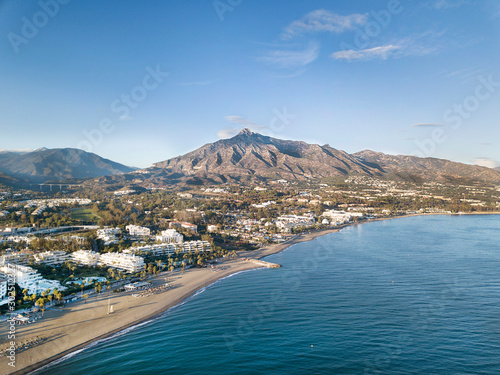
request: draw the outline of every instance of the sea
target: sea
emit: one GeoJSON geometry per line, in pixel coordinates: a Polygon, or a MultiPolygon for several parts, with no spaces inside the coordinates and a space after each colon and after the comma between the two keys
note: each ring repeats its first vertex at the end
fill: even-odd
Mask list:
{"type": "Polygon", "coordinates": [[[500,215],[439,215],[407,217],[355,225],[311,241],[293,245],[283,252],[264,259],[283,265],[278,269],[260,269],[243,272],[218,281],[157,318],[85,348],[39,370],[35,374],[65,375],[114,374],[441,374],[500,374],[500,215]]]}

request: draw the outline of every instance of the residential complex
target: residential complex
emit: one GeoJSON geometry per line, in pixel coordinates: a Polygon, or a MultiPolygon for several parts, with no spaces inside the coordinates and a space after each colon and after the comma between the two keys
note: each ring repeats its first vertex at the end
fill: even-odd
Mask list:
{"type": "Polygon", "coordinates": [[[133,273],[144,270],[144,259],[138,256],[121,253],[105,253],[100,255],[98,263],[99,266],[107,266],[133,273]]]}
{"type": "Polygon", "coordinates": [[[157,241],[168,243],[182,243],[184,238],[182,234],[178,233],[175,229],[168,229],[161,232],[161,235],[157,235],[156,238],[157,241]]]}
{"type": "Polygon", "coordinates": [[[121,234],[121,232],[122,232],[120,228],[105,228],[101,229],[97,229],[97,237],[103,241],[105,246],[106,246],[117,243],[118,239],[117,235],[121,234]]]}
{"type": "Polygon", "coordinates": [[[38,253],[34,255],[34,259],[35,263],[39,263],[44,264],[51,266],[56,266],[60,265],[66,261],[69,257],[67,253],[63,251],[45,251],[47,252],[38,253]]]}
{"type": "Polygon", "coordinates": [[[97,263],[99,259],[99,253],[89,250],[80,250],[73,252],[71,255],[73,261],[81,265],[88,266],[95,266],[97,263]]]}
{"type": "Polygon", "coordinates": [[[135,225],[128,225],[127,224],[126,229],[129,233],[130,236],[143,237],[145,237],[150,236],[151,232],[149,228],[139,226],[135,225]]]}
{"type": "Polygon", "coordinates": [[[207,241],[187,241],[189,242],[177,243],[172,243],[149,245],[143,246],[133,247],[123,250],[123,253],[129,254],[146,253],[150,253],[153,255],[169,255],[173,254],[177,251],[181,253],[185,253],[190,251],[195,252],[197,251],[202,252],[211,251],[211,244],[207,241]]]}
{"type": "Polygon", "coordinates": [[[67,289],[58,282],[60,281],[44,279],[37,271],[30,267],[20,265],[8,264],[0,267],[0,271],[7,275],[11,275],[17,285],[22,289],[27,289],[29,294],[37,294],[48,289],[52,291],[55,289],[63,290],[67,289]]]}

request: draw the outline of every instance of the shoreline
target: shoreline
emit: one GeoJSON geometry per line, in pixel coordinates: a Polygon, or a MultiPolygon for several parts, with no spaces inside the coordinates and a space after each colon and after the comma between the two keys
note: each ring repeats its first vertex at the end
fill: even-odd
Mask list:
{"type": "MultiPolygon", "coordinates": [[[[236,260],[222,260],[219,264],[224,266],[224,270],[213,272],[207,268],[199,269],[191,269],[181,276],[179,271],[170,276],[166,271],[151,280],[154,286],[163,284],[162,279],[169,277],[168,283],[175,288],[144,298],[135,298],[126,292],[113,297],[113,304],[118,306],[116,313],[102,316],[112,292],[107,292],[88,301],[72,303],[63,307],[64,313],[47,309],[44,318],[30,325],[16,328],[25,340],[34,332],[41,331],[50,336],[47,341],[39,345],[16,354],[16,370],[10,374],[28,374],[77,351],[84,349],[94,343],[111,337],[125,330],[151,321],[184,302],[201,290],[210,286],[225,278],[244,271],[261,268],[263,267],[237,258],[236,260]],[[71,326],[71,332],[62,328],[71,326]]],[[[298,243],[307,242],[328,234],[336,233],[347,227],[379,221],[418,216],[439,215],[459,216],[464,215],[498,215],[500,212],[475,212],[460,214],[434,213],[430,214],[412,214],[378,218],[345,224],[338,227],[316,230],[299,234],[284,242],[277,244],[272,244],[256,250],[239,252],[237,256],[259,259],[281,252],[298,243]]],[[[13,369],[2,359],[1,375],[7,369],[13,369]]],[[[2,326],[0,333],[5,336],[7,330],[2,326]]]]}

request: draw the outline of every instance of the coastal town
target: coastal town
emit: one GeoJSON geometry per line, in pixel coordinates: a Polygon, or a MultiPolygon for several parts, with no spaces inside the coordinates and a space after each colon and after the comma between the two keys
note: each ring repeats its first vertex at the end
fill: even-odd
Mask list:
{"type": "MultiPolygon", "coordinates": [[[[259,251],[277,246],[281,249],[302,234],[336,230],[348,225],[407,215],[484,213],[500,212],[500,187],[431,183],[397,182],[366,177],[348,177],[341,180],[326,182],[313,182],[278,180],[249,187],[236,184],[174,188],[147,188],[131,185],[108,191],[95,191],[82,189],[51,191],[36,190],[4,191],[0,193],[0,301],[1,320],[21,326],[39,323],[55,312],[77,315],[70,306],[129,297],[138,302],[167,293],[176,285],[174,279],[197,269],[210,271],[214,278],[231,271],[231,261],[244,269],[258,267],[280,267],[257,259],[268,253],[259,251]]],[[[16,351],[24,351],[43,343],[46,338],[27,335],[16,351]]],[[[4,347],[4,355],[8,354],[9,347],[4,347]]]]}
{"type": "Polygon", "coordinates": [[[0,193],[0,273],[0,307],[4,313],[8,302],[7,287],[7,275],[15,275],[17,292],[15,296],[16,309],[42,309],[57,302],[56,295],[66,299],[110,286],[112,281],[144,278],[162,271],[184,270],[193,267],[204,267],[222,257],[237,256],[238,251],[254,250],[266,245],[285,242],[296,234],[313,230],[338,227],[347,223],[360,222],[376,218],[415,214],[455,214],[475,212],[494,212],[500,210],[500,187],[490,186],[397,182],[364,177],[350,177],[331,183],[309,183],[278,180],[250,188],[234,184],[195,188],[171,189],[147,189],[128,186],[111,192],[71,191],[45,192],[31,191],[13,192],[5,191],[0,193]],[[88,282],[93,277],[100,281],[88,282]]]}

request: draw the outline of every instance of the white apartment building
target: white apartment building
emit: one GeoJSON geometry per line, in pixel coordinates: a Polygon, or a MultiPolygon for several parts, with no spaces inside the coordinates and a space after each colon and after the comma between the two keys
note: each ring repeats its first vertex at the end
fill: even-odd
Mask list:
{"type": "Polygon", "coordinates": [[[17,285],[22,289],[27,289],[29,294],[38,294],[48,289],[52,291],[56,288],[59,290],[65,290],[66,288],[62,286],[58,281],[45,279],[36,271],[30,267],[20,265],[8,264],[0,268],[0,271],[12,277],[17,285]]]}
{"type": "Polygon", "coordinates": [[[332,210],[328,210],[323,213],[322,216],[330,219],[330,223],[333,225],[340,225],[345,223],[351,221],[353,217],[356,217],[361,218],[365,215],[363,213],[355,212],[349,212],[332,210]]]}
{"type": "Polygon", "coordinates": [[[316,221],[314,215],[283,215],[278,217],[275,223],[277,227],[282,229],[289,230],[292,228],[303,226],[301,227],[307,227],[315,225],[316,221]]]}
{"type": "Polygon", "coordinates": [[[167,243],[165,244],[158,244],[142,246],[131,247],[123,250],[123,253],[128,254],[146,253],[150,253],[155,256],[164,255],[169,255],[174,254],[178,247],[173,243],[167,243]]]}
{"type": "Polygon", "coordinates": [[[174,229],[168,229],[161,232],[161,235],[157,235],[156,238],[157,241],[168,243],[182,243],[184,239],[183,235],[179,233],[174,229]]]}
{"type": "Polygon", "coordinates": [[[184,253],[189,251],[194,252],[198,251],[201,252],[211,251],[211,244],[207,241],[187,241],[189,242],[177,243],[157,244],[153,245],[141,246],[137,247],[133,247],[123,250],[123,253],[129,254],[144,253],[150,253],[154,255],[169,255],[173,254],[177,251],[184,253]]]}
{"type": "Polygon", "coordinates": [[[133,190],[118,190],[120,191],[116,191],[115,190],[114,195],[119,196],[127,195],[132,194],[133,194],[137,191],[133,190]]]}
{"type": "MultiPolygon", "coordinates": [[[[0,279],[0,301],[4,301],[3,300],[7,295],[7,279],[1,278],[0,279]]],[[[2,303],[3,302],[0,302],[0,306],[2,303]]]]}
{"type": "Polygon", "coordinates": [[[96,252],[89,250],[80,250],[73,252],[71,255],[72,260],[76,263],[87,266],[95,266],[99,260],[100,254],[96,252]]]}
{"type": "Polygon", "coordinates": [[[144,269],[144,259],[139,256],[122,253],[105,253],[100,256],[99,260],[98,265],[111,267],[126,271],[132,273],[140,271],[144,269]]]}
{"type": "Polygon", "coordinates": [[[133,236],[138,236],[142,237],[146,236],[150,236],[150,229],[148,228],[135,225],[128,225],[127,224],[126,229],[132,237],[133,236]]]}
{"type": "Polygon", "coordinates": [[[97,230],[97,236],[100,238],[102,236],[116,235],[121,234],[122,231],[121,228],[103,228],[97,230]]]}
{"type": "Polygon", "coordinates": [[[117,243],[118,241],[117,235],[122,233],[120,228],[102,228],[104,229],[99,229],[97,230],[97,234],[98,238],[104,241],[104,245],[106,246],[112,244],[117,243]]]}
{"type": "Polygon", "coordinates": [[[67,253],[63,251],[48,251],[40,253],[34,255],[34,259],[35,263],[40,263],[52,266],[57,266],[65,262],[69,257],[67,253]]]}
{"type": "Polygon", "coordinates": [[[9,299],[7,297],[7,288],[8,284],[7,283],[7,279],[3,278],[0,278],[0,305],[2,305],[8,302],[9,299]]]}
{"type": "Polygon", "coordinates": [[[209,251],[211,250],[211,246],[209,242],[207,241],[201,241],[197,240],[199,241],[192,241],[184,242],[182,245],[182,252],[189,252],[189,251],[193,252],[197,251],[202,252],[209,251]]]}
{"type": "Polygon", "coordinates": [[[0,266],[3,266],[9,263],[14,264],[20,264],[25,265],[29,264],[30,254],[21,252],[10,252],[12,253],[7,253],[1,256],[0,257],[0,266]]]}

